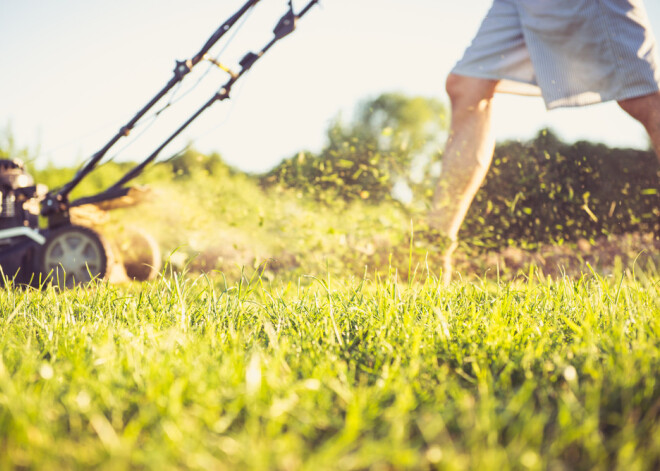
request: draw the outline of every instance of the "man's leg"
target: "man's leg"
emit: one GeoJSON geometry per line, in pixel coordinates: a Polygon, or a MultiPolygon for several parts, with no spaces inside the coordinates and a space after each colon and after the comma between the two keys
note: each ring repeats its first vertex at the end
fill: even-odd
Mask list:
{"type": "Polygon", "coordinates": [[[452,268],[451,258],[456,246],[458,232],[471,203],[489,168],[494,149],[494,140],[491,136],[491,103],[498,81],[481,79],[452,74],[447,78],[446,88],[451,101],[452,113],[450,133],[442,161],[442,169],[434,196],[433,206],[429,216],[429,226],[447,238],[444,249],[443,280],[446,284],[450,280],[452,268]]]}
{"type": "Polygon", "coordinates": [[[653,94],[631,99],[623,100],[618,102],[622,109],[642,124],[647,131],[659,161],[660,163],[660,91],[653,94]]]}

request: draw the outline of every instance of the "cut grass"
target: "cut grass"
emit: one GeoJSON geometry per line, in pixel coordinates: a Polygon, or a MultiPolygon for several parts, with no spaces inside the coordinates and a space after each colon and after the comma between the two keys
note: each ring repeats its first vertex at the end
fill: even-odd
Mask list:
{"type": "Polygon", "coordinates": [[[390,279],[338,281],[309,278],[275,286],[258,277],[231,285],[203,276],[195,278],[171,274],[149,284],[120,287],[104,285],[64,292],[5,289],[0,296],[0,468],[201,469],[655,469],[660,465],[660,279],[639,274],[606,279],[594,274],[576,280],[531,279],[526,283],[456,283],[446,290],[433,279],[402,284],[390,279]]]}

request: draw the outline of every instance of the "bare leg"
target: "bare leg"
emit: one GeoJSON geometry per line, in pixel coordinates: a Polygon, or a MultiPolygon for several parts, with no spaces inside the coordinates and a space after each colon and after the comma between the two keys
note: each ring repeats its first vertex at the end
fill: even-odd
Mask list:
{"type": "Polygon", "coordinates": [[[638,121],[646,128],[659,161],[660,163],[660,91],[653,94],[626,100],[618,101],[621,108],[638,121]]]}
{"type": "Polygon", "coordinates": [[[471,203],[489,168],[494,149],[494,139],[490,136],[491,120],[491,104],[497,81],[473,78],[451,74],[447,80],[447,90],[452,104],[452,116],[450,133],[442,161],[442,170],[434,196],[433,207],[429,215],[429,226],[446,237],[449,241],[444,250],[443,282],[448,283],[451,277],[452,265],[452,254],[455,249],[458,232],[471,203]]]}

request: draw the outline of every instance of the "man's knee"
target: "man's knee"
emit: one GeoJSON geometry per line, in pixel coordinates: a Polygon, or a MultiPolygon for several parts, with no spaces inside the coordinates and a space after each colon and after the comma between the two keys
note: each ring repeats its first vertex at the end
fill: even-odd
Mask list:
{"type": "Polygon", "coordinates": [[[660,92],[658,92],[653,94],[619,101],[618,103],[621,108],[631,116],[646,126],[656,123],[660,123],[660,92]]]}
{"type": "Polygon", "coordinates": [[[493,98],[498,81],[458,75],[451,73],[446,80],[446,90],[454,107],[476,106],[483,101],[489,101],[493,98]]]}

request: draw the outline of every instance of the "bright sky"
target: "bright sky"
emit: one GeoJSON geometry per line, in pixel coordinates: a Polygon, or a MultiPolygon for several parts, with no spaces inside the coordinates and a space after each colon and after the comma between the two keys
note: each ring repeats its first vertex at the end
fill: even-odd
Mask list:
{"type": "MultiPolygon", "coordinates": [[[[302,149],[320,150],[329,122],[339,113],[348,120],[357,102],[390,90],[446,100],[443,80],[470,41],[492,0],[325,0],[302,19],[296,32],[276,45],[236,86],[229,102],[217,103],[162,154],[167,157],[195,138],[195,147],[205,152],[218,151],[230,164],[247,171],[264,171],[302,149]]],[[[92,155],[171,78],[174,60],[191,58],[224,20],[243,4],[245,0],[111,0],[0,0],[0,128],[10,124],[19,145],[40,149],[39,163],[74,164],[92,155]]],[[[617,145],[647,148],[648,142],[643,129],[611,103],[582,109],[547,112],[540,98],[497,96],[495,108],[495,131],[497,139],[530,138],[541,127],[550,126],[565,140],[587,139],[617,145]]],[[[223,72],[213,68],[198,87],[121,154],[122,159],[138,160],[145,157],[227,79],[223,72]]],[[[271,38],[273,26],[286,9],[287,0],[262,0],[221,60],[232,67],[247,50],[257,51],[271,38]]],[[[647,7],[655,32],[660,34],[660,1],[647,0],[647,7]]],[[[192,86],[208,67],[201,64],[185,83],[192,86]]],[[[297,11],[307,2],[295,0],[297,11]]]]}

